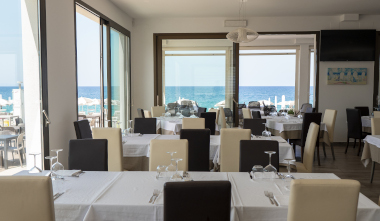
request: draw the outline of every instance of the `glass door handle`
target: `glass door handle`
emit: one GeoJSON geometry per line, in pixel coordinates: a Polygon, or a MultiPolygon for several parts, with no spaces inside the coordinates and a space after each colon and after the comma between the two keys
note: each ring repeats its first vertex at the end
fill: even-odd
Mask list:
{"type": "Polygon", "coordinates": [[[45,110],[42,111],[42,112],[44,115],[46,120],[45,123],[45,127],[46,127],[51,123],[47,114],[45,110]]]}

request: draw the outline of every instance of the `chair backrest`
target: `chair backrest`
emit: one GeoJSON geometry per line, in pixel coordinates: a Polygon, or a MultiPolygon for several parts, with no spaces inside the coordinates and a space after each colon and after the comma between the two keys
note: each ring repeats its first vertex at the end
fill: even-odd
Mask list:
{"type": "Polygon", "coordinates": [[[215,129],[216,113],[214,112],[208,112],[204,113],[201,113],[201,118],[205,118],[205,128],[206,128],[210,129],[211,135],[215,135],[215,129]]]}
{"type": "Polygon", "coordinates": [[[157,124],[157,119],[155,118],[135,118],[134,127],[134,131],[135,133],[146,134],[156,134],[157,132],[157,128],[156,130],[157,124]]]}
{"type": "Polygon", "coordinates": [[[249,108],[242,108],[243,116],[244,119],[252,119],[252,117],[251,112],[249,108]]]}
{"type": "Polygon", "coordinates": [[[256,135],[262,135],[262,133],[265,129],[265,127],[264,123],[266,123],[266,119],[244,119],[244,123],[243,128],[245,129],[249,129],[251,130],[251,134],[256,135]]]}
{"type": "Polygon", "coordinates": [[[376,118],[380,118],[380,111],[373,111],[375,119],[376,118]]]}
{"type": "Polygon", "coordinates": [[[80,139],[76,140],[69,140],[69,149],[68,164],[69,170],[79,169],[83,171],[108,171],[108,143],[107,139],[80,139]]]}
{"type": "Polygon", "coordinates": [[[224,108],[225,116],[226,117],[232,117],[232,112],[230,108],[224,108]]]}
{"type": "Polygon", "coordinates": [[[211,220],[226,221],[230,221],[231,201],[231,183],[228,181],[194,181],[192,182],[166,182],[164,186],[164,221],[178,221],[211,220]]]}
{"type": "Polygon", "coordinates": [[[357,106],[354,108],[360,110],[361,116],[369,116],[369,107],[365,106],[357,106]]]}
{"type": "Polygon", "coordinates": [[[209,112],[215,112],[216,114],[216,122],[215,120],[216,124],[219,124],[219,109],[209,109],[208,113],[209,112]]]}
{"type": "Polygon", "coordinates": [[[148,110],[144,110],[144,117],[147,118],[152,118],[152,115],[150,111],[148,110]]]}
{"type": "Polygon", "coordinates": [[[220,152],[220,172],[238,172],[239,170],[240,145],[241,140],[251,140],[251,130],[247,129],[241,129],[223,128],[221,130],[220,141],[221,139],[220,152]]]}
{"type": "Polygon", "coordinates": [[[335,124],[336,120],[337,110],[327,109],[326,108],[325,113],[323,118],[323,122],[326,126],[328,133],[329,141],[332,142],[334,141],[334,136],[335,124]]]}
{"type": "Polygon", "coordinates": [[[307,137],[305,144],[305,148],[303,158],[303,163],[306,169],[309,173],[312,173],[313,164],[314,154],[315,149],[319,131],[319,125],[315,124],[317,123],[312,122],[310,125],[308,132],[307,137]]]}
{"type": "Polygon", "coordinates": [[[182,140],[159,140],[153,139],[150,143],[150,148],[149,167],[149,171],[156,171],[158,165],[169,165],[171,160],[171,156],[166,152],[170,152],[174,151],[178,153],[173,155],[173,158],[180,158],[183,160],[178,163],[178,170],[183,171],[188,171],[188,140],[180,139],[182,140]]]}
{"type": "Polygon", "coordinates": [[[177,107],[177,103],[168,103],[167,106],[168,109],[175,109],[177,107]]]}
{"type": "Polygon", "coordinates": [[[226,121],[224,109],[223,107],[219,107],[219,116],[220,114],[219,119],[220,122],[217,124],[220,125],[220,128],[226,128],[226,121]]]}
{"type": "Polygon", "coordinates": [[[153,118],[156,117],[161,117],[163,113],[164,115],[165,111],[165,106],[155,106],[151,107],[151,113],[153,118]]]}
{"type": "Polygon", "coordinates": [[[313,108],[311,107],[307,107],[305,113],[313,113],[313,108]]]}
{"type": "Polygon", "coordinates": [[[205,129],[205,119],[203,118],[183,118],[182,121],[182,129],[205,129]]]}
{"type": "Polygon", "coordinates": [[[301,146],[304,147],[305,147],[305,143],[308,135],[308,131],[311,123],[313,122],[320,126],[321,123],[322,113],[305,113],[304,116],[302,125],[301,140],[301,146]]]}
{"type": "Polygon", "coordinates": [[[18,135],[17,140],[17,149],[23,149],[24,147],[24,139],[25,133],[22,133],[18,135]]]}
{"type": "Polygon", "coordinates": [[[210,129],[182,129],[180,135],[180,139],[184,139],[188,140],[188,171],[209,171],[210,149],[210,129]]]}
{"type": "Polygon", "coordinates": [[[205,113],[207,109],[207,108],[202,107],[198,107],[198,112],[197,113],[198,117],[201,117],[201,113],[205,113]]]}
{"type": "Polygon", "coordinates": [[[42,176],[5,176],[0,178],[0,195],[4,198],[0,202],[0,208],[1,220],[27,220],[50,221],[55,220],[55,216],[53,195],[52,182],[50,177],[42,176]]]}
{"type": "Polygon", "coordinates": [[[347,130],[348,128],[347,135],[348,137],[357,139],[361,139],[362,133],[362,126],[360,110],[358,109],[351,109],[347,108],[346,110],[347,118],[347,130]]]}
{"type": "Polygon", "coordinates": [[[380,135],[380,118],[371,118],[371,135],[380,135]]]}
{"type": "Polygon", "coordinates": [[[251,108],[260,108],[260,102],[256,101],[251,101],[248,103],[248,107],[251,108]]]}
{"type": "Polygon", "coordinates": [[[108,141],[108,171],[123,171],[123,166],[122,162],[123,156],[122,139],[121,134],[121,129],[119,128],[94,128],[93,131],[93,135],[94,139],[107,139],[108,141]]]}
{"type": "Polygon", "coordinates": [[[254,111],[250,112],[252,113],[252,119],[261,119],[261,115],[260,111],[254,111]]]}
{"type": "Polygon", "coordinates": [[[311,107],[312,109],[312,105],[309,103],[305,103],[301,105],[300,112],[302,113],[306,113],[308,107],[311,107]]]}
{"type": "Polygon", "coordinates": [[[360,187],[360,183],[354,180],[332,179],[325,180],[309,179],[298,179],[291,182],[289,203],[287,219],[289,221],[321,221],[319,220],[328,221],[355,221],[357,216],[357,210],[360,187]]]}
{"type": "Polygon", "coordinates": [[[269,164],[269,155],[264,152],[267,151],[275,151],[276,153],[271,155],[271,163],[279,172],[279,145],[278,141],[266,140],[240,140],[240,151],[239,168],[239,172],[248,172],[252,171],[253,166],[260,165],[264,167],[269,164]]]}
{"type": "Polygon", "coordinates": [[[90,139],[92,138],[92,134],[89,121],[85,119],[85,120],[78,121],[74,121],[74,125],[76,133],[77,139],[90,139]]]}
{"type": "Polygon", "coordinates": [[[144,110],[140,108],[137,108],[138,116],[140,118],[144,118],[144,110]]]}

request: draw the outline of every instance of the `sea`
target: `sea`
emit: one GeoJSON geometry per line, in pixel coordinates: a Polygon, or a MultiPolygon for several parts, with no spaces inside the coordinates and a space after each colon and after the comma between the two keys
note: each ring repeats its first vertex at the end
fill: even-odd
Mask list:
{"type": "MultiPolygon", "coordinates": [[[[220,86],[165,86],[165,102],[166,104],[174,102],[181,98],[183,98],[196,101],[200,107],[215,108],[215,105],[225,99],[225,86],[220,86]]],[[[282,101],[282,95],[285,95],[285,101],[294,101],[295,93],[295,86],[241,86],[239,89],[239,104],[243,103],[247,104],[251,101],[267,100],[270,98],[271,103],[275,103],[275,96],[277,96],[277,101],[278,103],[282,101]]],[[[82,87],[78,87],[78,97],[84,97],[94,99],[100,99],[100,88],[96,86],[92,87],[90,86],[82,87]]],[[[8,100],[10,96],[12,100],[12,89],[18,89],[18,87],[4,87],[0,87],[0,93],[3,99],[8,100]]],[[[12,105],[2,106],[2,109],[6,109],[6,112],[10,112],[14,109],[12,105]]],[[[78,106],[79,111],[87,112],[87,106],[78,106]]],[[[310,97],[310,103],[313,103],[313,87],[310,87],[311,94],[310,97]]],[[[100,106],[98,104],[94,112],[100,112],[100,106]]],[[[277,109],[281,108],[278,104],[277,109]]]]}

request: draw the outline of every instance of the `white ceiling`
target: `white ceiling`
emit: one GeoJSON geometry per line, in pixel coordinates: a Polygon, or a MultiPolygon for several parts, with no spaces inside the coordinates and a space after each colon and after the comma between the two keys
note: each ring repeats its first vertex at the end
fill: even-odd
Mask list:
{"type": "MultiPolygon", "coordinates": [[[[380,0],[249,0],[246,4],[246,13],[247,17],[301,16],[329,16],[345,14],[380,14],[380,0]]],[[[239,0],[109,0],[124,11],[133,18],[161,18],[184,17],[238,17],[239,0]]]]}

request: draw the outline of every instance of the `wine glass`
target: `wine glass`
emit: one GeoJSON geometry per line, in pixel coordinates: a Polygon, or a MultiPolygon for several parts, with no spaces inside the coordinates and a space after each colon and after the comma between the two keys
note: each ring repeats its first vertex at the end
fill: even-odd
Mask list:
{"type": "Polygon", "coordinates": [[[165,171],[166,167],[167,166],[162,165],[158,165],[157,168],[157,172],[156,179],[162,178],[161,177],[161,173],[165,171]]]}
{"type": "Polygon", "coordinates": [[[181,113],[179,111],[179,107],[176,107],[177,110],[176,115],[177,116],[181,116],[181,113]]]}
{"type": "Polygon", "coordinates": [[[57,159],[55,163],[52,166],[52,170],[54,174],[55,172],[56,178],[63,178],[63,177],[59,175],[59,172],[63,170],[64,170],[64,166],[58,161],[59,157],[58,159],[59,152],[63,151],[63,149],[54,149],[50,151],[55,152],[56,152],[56,159],[57,159]]]}
{"type": "Polygon", "coordinates": [[[58,157],[54,156],[46,156],[45,159],[48,159],[50,162],[50,177],[53,178],[55,177],[55,175],[52,170],[52,161],[58,157]]]}
{"type": "Polygon", "coordinates": [[[129,120],[129,122],[128,133],[131,134],[133,133],[133,120],[129,120]]]}
{"type": "Polygon", "coordinates": [[[174,172],[176,169],[176,167],[173,163],[174,159],[173,158],[173,154],[178,153],[174,151],[172,152],[166,152],[171,155],[171,161],[170,165],[167,166],[166,169],[167,172],[174,172]]]}
{"type": "Polygon", "coordinates": [[[294,175],[290,174],[291,167],[290,169],[290,162],[294,162],[296,160],[292,159],[283,159],[288,162],[287,169],[288,171],[286,175],[284,176],[287,178],[293,178],[293,176],[294,175]]]}
{"type": "Polygon", "coordinates": [[[277,169],[271,164],[271,156],[272,154],[276,154],[276,152],[274,151],[264,151],[265,153],[269,155],[269,165],[268,165],[264,168],[264,172],[270,172],[277,173],[277,169]]]}
{"type": "Polygon", "coordinates": [[[266,140],[271,140],[271,132],[266,129],[266,123],[262,123],[265,125],[265,129],[262,133],[262,136],[265,137],[266,140]]]}
{"type": "Polygon", "coordinates": [[[29,170],[29,173],[41,173],[42,171],[41,169],[36,166],[36,155],[40,155],[42,153],[38,153],[32,152],[34,153],[29,153],[29,155],[33,155],[34,157],[34,167],[29,170]]]}
{"type": "Polygon", "coordinates": [[[178,162],[183,160],[179,158],[175,158],[172,160],[176,162],[176,166],[175,166],[176,168],[175,173],[172,175],[170,180],[175,181],[180,181],[184,178],[178,173],[178,162]]]}

